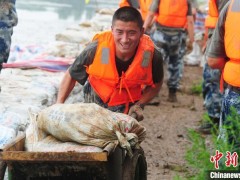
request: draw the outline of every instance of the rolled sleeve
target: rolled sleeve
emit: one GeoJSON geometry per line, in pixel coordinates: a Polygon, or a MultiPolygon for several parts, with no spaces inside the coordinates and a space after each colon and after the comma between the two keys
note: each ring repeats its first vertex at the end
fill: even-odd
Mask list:
{"type": "Polygon", "coordinates": [[[69,71],[70,74],[73,79],[74,79],[82,85],[84,85],[88,77],[88,75],[86,71],[86,66],[88,66],[91,64],[92,64],[96,51],[97,45],[97,41],[90,43],[81,53],[76,59],[72,65],[70,66],[69,71]]]}

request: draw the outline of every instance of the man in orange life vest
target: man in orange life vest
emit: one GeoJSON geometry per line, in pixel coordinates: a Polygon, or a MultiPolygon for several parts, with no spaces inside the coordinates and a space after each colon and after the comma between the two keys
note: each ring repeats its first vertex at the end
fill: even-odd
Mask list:
{"type": "MultiPolygon", "coordinates": [[[[227,117],[232,114],[231,108],[235,108],[237,110],[238,118],[240,114],[240,26],[236,23],[240,22],[240,5],[239,0],[229,0],[224,7],[221,12],[214,32],[208,49],[207,50],[208,65],[213,68],[221,69],[222,73],[222,77],[220,83],[220,88],[223,89],[223,80],[228,86],[224,92],[222,107],[221,111],[220,124],[231,124],[235,130],[235,124],[237,123],[232,123],[231,119],[227,117]]],[[[232,130],[228,132],[228,139],[230,143],[234,142],[234,146],[239,149],[239,143],[240,145],[239,136],[240,135],[232,134],[232,130]]],[[[233,133],[238,133],[237,131],[233,133]]]]}
{"type": "MultiPolygon", "coordinates": [[[[205,62],[203,69],[203,80],[202,89],[204,101],[204,105],[207,111],[209,118],[210,121],[204,122],[203,123],[198,129],[198,131],[205,134],[209,134],[211,133],[211,129],[214,129],[213,125],[218,126],[219,122],[220,115],[223,96],[223,95],[220,91],[219,87],[219,83],[221,74],[221,71],[218,69],[213,69],[208,66],[207,62],[205,62]]],[[[205,32],[205,42],[207,39],[206,48],[207,48],[210,41],[218,19],[218,17],[221,11],[224,6],[229,0],[209,0],[209,5],[208,16],[206,17],[205,24],[206,31],[205,32]]]]}
{"type": "Polygon", "coordinates": [[[161,54],[155,47],[149,36],[144,35],[143,22],[141,15],[138,10],[132,7],[121,7],[113,15],[111,31],[103,32],[95,35],[92,42],[85,48],[65,74],[61,83],[57,99],[57,103],[63,103],[66,99],[73,88],[76,81],[82,85],[84,85],[83,89],[84,99],[85,102],[93,102],[112,111],[128,113],[130,115],[135,112],[137,116],[137,120],[143,120],[142,107],[154,97],[160,90],[163,80],[163,63],[161,54]]]}
{"type": "Polygon", "coordinates": [[[120,4],[119,2],[119,7],[129,6],[133,7],[137,9],[139,9],[140,12],[142,16],[144,22],[147,16],[148,10],[152,2],[152,0],[121,0],[120,4]]]}
{"type": "Polygon", "coordinates": [[[146,32],[154,17],[156,16],[156,22],[155,20],[156,29],[151,35],[151,37],[154,42],[161,50],[164,60],[168,64],[167,68],[168,76],[167,84],[169,91],[168,101],[172,102],[176,102],[177,100],[176,92],[179,87],[179,85],[182,74],[181,74],[183,62],[183,55],[181,46],[184,46],[183,40],[185,31],[185,26],[187,22],[188,33],[191,44],[194,40],[193,27],[194,21],[193,23],[192,9],[190,0],[153,0],[151,5],[146,19],[144,23],[144,28],[146,32]]]}
{"type": "MultiPolygon", "coordinates": [[[[142,16],[143,20],[144,21],[145,21],[148,11],[149,8],[152,2],[152,0],[121,0],[120,4],[119,2],[119,7],[130,6],[135,8],[138,9],[142,16]]],[[[157,94],[151,101],[146,104],[149,105],[153,105],[158,106],[160,103],[159,95],[157,94]]],[[[149,35],[153,30],[154,32],[154,26],[152,26],[154,23],[155,19],[153,19],[153,21],[151,23],[151,28],[146,32],[145,30],[145,34],[149,35]]]]}

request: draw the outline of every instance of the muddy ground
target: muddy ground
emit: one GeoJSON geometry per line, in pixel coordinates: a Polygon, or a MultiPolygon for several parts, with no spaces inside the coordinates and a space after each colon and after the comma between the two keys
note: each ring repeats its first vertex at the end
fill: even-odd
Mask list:
{"type": "Polygon", "coordinates": [[[171,180],[177,175],[184,176],[188,173],[189,169],[184,158],[187,149],[191,144],[187,136],[187,128],[197,128],[199,125],[205,111],[203,105],[203,100],[202,96],[191,94],[191,88],[202,80],[202,68],[198,66],[185,66],[183,77],[181,83],[181,92],[177,93],[178,103],[171,103],[167,101],[168,91],[166,84],[166,79],[159,94],[160,100],[159,106],[146,106],[144,111],[145,119],[141,122],[147,129],[147,135],[146,139],[142,144],[147,161],[148,169],[148,180],[171,180]]]}

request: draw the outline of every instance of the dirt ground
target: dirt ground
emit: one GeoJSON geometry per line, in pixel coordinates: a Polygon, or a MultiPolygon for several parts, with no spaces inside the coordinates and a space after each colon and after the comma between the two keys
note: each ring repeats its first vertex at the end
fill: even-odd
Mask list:
{"type": "Polygon", "coordinates": [[[144,121],[141,122],[147,129],[147,135],[146,139],[142,144],[147,161],[148,169],[148,180],[172,180],[177,175],[183,176],[187,174],[188,168],[184,158],[187,148],[191,144],[187,137],[187,128],[197,128],[199,125],[205,111],[203,107],[203,98],[200,96],[194,95],[190,92],[194,84],[198,84],[202,79],[202,68],[198,66],[185,66],[183,77],[181,83],[181,92],[177,93],[178,103],[171,103],[167,101],[168,91],[166,84],[166,79],[159,94],[160,100],[159,106],[145,106],[144,113],[144,121]]]}

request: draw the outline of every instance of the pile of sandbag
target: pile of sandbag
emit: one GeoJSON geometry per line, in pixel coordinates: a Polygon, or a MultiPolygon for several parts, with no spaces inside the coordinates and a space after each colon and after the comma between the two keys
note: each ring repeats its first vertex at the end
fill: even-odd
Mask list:
{"type": "MultiPolygon", "coordinates": [[[[10,69],[3,69],[1,73],[0,80],[0,85],[1,89],[0,96],[0,124],[1,128],[0,141],[0,148],[11,142],[15,138],[19,131],[24,131],[28,125],[30,120],[28,113],[28,109],[31,108],[33,112],[38,112],[47,107],[50,106],[56,102],[57,94],[62,77],[64,73],[62,72],[55,73],[44,71],[37,69],[27,69],[29,70],[14,69],[8,68],[10,69]]],[[[77,84],[70,95],[66,101],[67,103],[71,103],[82,102],[83,98],[81,94],[82,86],[77,84]]]]}
{"type": "Polygon", "coordinates": [[[100,9],[96,14],[91,20],[84,22],[83,22],[76,26],[76,25],[73,26],[68,28],[64,31],[55,35],[55,37],[57,41],[63,41],[68,43],[72,43],[85,44],[92,40],[93,36],[101,31],[108,30],[110,30],[111,26],[112,15],[113,15],[115,10],[113,9],[100,9]]]}
{"type": "MultiPolygon", "coordinates": [[[[30,135],[34,133],[27,133],[26,148],[30,151],[35,151],[41,146],[45,142],[52,142],[51,147],[54,144],[57,149],[68,144],[59,143],[56,141],[69,142],[75,142],[67,145],[75,145],[75,143],[81,144],[80,149],[83,148],[83,145],[97,147],[103,149],[111,145],[115,146],[119,145],[127,151],[130,156],[132,155],[132,148],[137,147],[145,139],[146,133],[146,129],[133,118],[127,115],[110,111],[94,103],[80,103],[76,104],[56,104],[47,108],[43,109],[40,113],[36,114],[36,125],[38,129],[38,134],[30,135]],[[50,134],[53,137],[49,137],[50,134]]],[[[69,147],[64,147],[65,150],[76,150],[69,147]]]]}

